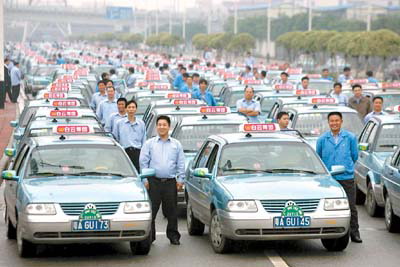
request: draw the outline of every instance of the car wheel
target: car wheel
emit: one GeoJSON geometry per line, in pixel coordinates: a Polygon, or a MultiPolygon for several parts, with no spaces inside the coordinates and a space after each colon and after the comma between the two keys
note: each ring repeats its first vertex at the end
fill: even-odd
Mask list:
{"type": "Polygon", "coordinates": [[[348,246],[350,234],[349,236],[349,230],[343,237],[332,239],[321,239],[321,241],[324,247],[329,251],[343,251],[348,246]]]}
{"type": "Polygon", "coordinates": [[[6,219],[6,234],[7,238],[12,240],[15,239],[16,239],[16,233],[17,235],[16,229],[13,225],[8,215],[7,209],[6,207],[5,217],[6,215],[5,221],[6,219]]]}
{"type": "Polygon", "coordinates": [[[149,251],[150,253],[152,242],[152,234],[150,230],[148,237],[144,240],[139,242],[137,242],[136,250],[136,254],[139,255],[148,255],[149,251]]]}
{"type": "Polygon", "coordinates": [[[359,205],[364,205],[366,198],[366,196],[358,187],[356,183],[356,204],[359,205]]]}
{"type": "Polygon", "coordinates": [[[203,223],[196,218],[195,217],[192,211],[192,210],[190,202],[189,200],[187,203],[186,213],[187,221],[187,227],[189,235],[194,236],[198,236],[203,235],[205,226],[203,223]]]}
{"type": "Polygon", "coordinates": [[[22,236],[20,224],[17,224],[17,234],[16,236],[17,240],[17,244],[18,252],[19,256],[24,258],[28,257],[32,257],[36,255],[37,250],[37,246],[34,244],[24,239],[22,236]]]}
{"type": "Polygon", "coordinates": [[[373,188],[371,183],[368,184],[366,199],[365,203],[368,214],[372,217],[376,217],[380,215],[382,211],[382,208],[378,206],[376,202],[374,193],[373,188]]]}
{"type": "Polygon", "coordinates": [[[400,228],[400,218],[393,213],[393,209],[392,208],[390,198],[388,194],[385,201],[385,221],[386,227],[389,232],[398,232],[400,228]]]}
{"type": "Polygon", "coordinates": [[[233,240],[231,240],[227,238],[222,235],[222,227],[216,210],[215,209],[212,213],[209,232],[211,244],[214,251],[217,253],[221,254],[230,252],[233,246],[233,240]]]}

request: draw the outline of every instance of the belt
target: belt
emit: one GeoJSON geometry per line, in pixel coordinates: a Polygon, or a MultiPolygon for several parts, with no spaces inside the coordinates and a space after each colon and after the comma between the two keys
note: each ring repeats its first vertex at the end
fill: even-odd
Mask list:
{"type": "Polygon", "coordinates": [[[139,151],[142,149],[133,147],[127,147],[129,148],[125,148],[125,150],[132,151],[139,151]]]}
{"type": "Polygon", "coordinates": [[[151,177],[154,179],[161,182],[176,181],[176,179],[174,178],[165,178],[151,177]]]}

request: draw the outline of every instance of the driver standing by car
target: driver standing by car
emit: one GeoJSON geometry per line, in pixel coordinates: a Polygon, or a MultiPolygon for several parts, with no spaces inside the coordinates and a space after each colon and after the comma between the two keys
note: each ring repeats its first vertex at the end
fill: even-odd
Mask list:
{"type": "Polygon", "coordinates": [[[242,114],[243,115],[247,116],[249,122],[254,123],[258,123],[259,121],[259,117],[261,109],[260,107],[260,103],[256,101],[253,99],[254,95],[254,89],[251,87],[247,87],[246,85],[244,92],[245,96],[244,98],[237,101],[236,105],[238,112],[242,114]]]}
{"type": "Polygon", "coordinates": [[[357,138],[354,134],[341,128],[343,122],[343,118],[341,112],[330,112],[328,115],[328,122],[330,130],[321,135],[318,139],[316,149],[317,153],[325,164],[329,171],[332,171],[332,167],[340,165],[344,166],[346,170],[343,174],[338,174],[333,176],[342,186],[346,193],[348,199],[351,212],[350,231],[350,235],[352,242],[359,243],[363,242],[360,236],[358,221],[358,217],[355,198],[356,189],[354,179],[354,165],[358,158],[357,138]]]}

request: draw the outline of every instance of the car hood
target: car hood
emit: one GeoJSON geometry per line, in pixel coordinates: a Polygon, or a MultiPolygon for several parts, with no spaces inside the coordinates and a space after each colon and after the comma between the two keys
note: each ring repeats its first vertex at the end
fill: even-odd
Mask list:
{"type": "Polygon", "coordinates": [[[113,178],[103,178],[88,176],[86,177],[68,177],[46,178],[41,178],[27,179],[23,181],[23,187],[29,202],[52,202],[56,203],[69,202],[112,202],[135,201],[147,199],[147,194],[140,180],[136,178],[113,178]]]}
{"type": "Polygon", "coordinates": [[[344,191],[338,182],[328,175],[314,175],[290,174],[273,174],[269,175],[263,174],[255,174],[250,175],[240,175],[223,177],[218,179],[221,184],[231,195],[235,199],[306,199],[329,198],[345,197],[344,191]]]}

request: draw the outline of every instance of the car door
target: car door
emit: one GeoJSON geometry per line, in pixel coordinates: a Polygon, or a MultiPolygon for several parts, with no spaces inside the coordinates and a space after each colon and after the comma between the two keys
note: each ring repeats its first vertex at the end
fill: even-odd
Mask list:
{"type": "Polygon", "coordinates": [[[268,114],[267,118],[270,119],[276,119],[276,117],[279,111],[280,107],[280,105],[278,101],[277,102],[276,101],[268,114]]]}
{"type": "MultiPolygon", "coordinates": [[[[19,182],[15,181],[6,181],[4,195],[7,208],[7,212],[11,220],[15,225],[16,222],[16,213],[17,193],[19,182]]],[[[21,172],[24,160],[27,156],[29,150],[29,146],[28,145],[24,145],[20,150],[13,165],[11,169],[12,170],[16,171],[17,176],[21,175],[21,172]]]]}
{"type": "Polygon", "coordinates": [[[398,149],[395,155],[394,155],[387,172],[386,175],[388,182],[386,184],[389,195],[391,199],[392,206],[394,213],[398,216],[400,216],[400,149],[398,149]]]}
{"type": "Polygon", "coordinates": [[[356,182],[360,190],[365,193],[367,192],[366,179],[367,173],[369,172],[369,168],[371,161],[371,151],[373,142],[373,138],[376,136],[377,128],[377,124],[373,121],[369,121],[361,135],[359,139],[359,143],[368,143],[370,148],[366,151],[359,150],[359,158],[355,168],[356,168],[356,182]]]}

